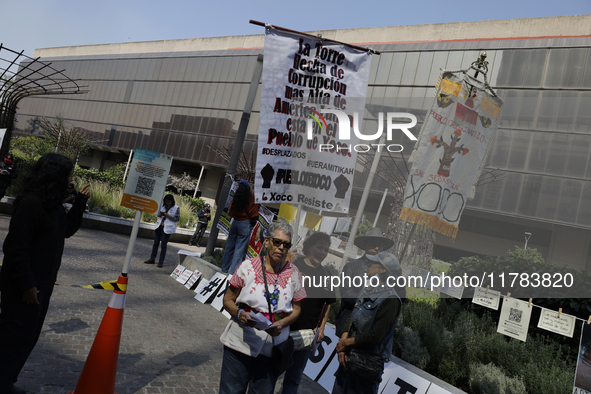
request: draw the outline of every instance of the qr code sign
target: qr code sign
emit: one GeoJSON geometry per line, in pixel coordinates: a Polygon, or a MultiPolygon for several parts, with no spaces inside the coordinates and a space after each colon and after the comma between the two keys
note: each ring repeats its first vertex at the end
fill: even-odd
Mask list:
{"type": "Polygon", "coordinates": [[[136,194],[140,194],[142,195],[151,197],[153,193],[154,188],[156,181],[155,179],[148,178],[139,176],[135,191],[136,194]]]}
{"type": "Polygon", "coordinates": [[[521,323],[521,322],[523,311],[518,309],[510,308],[509,321],[512,321],[517,323],[521,323]]]}

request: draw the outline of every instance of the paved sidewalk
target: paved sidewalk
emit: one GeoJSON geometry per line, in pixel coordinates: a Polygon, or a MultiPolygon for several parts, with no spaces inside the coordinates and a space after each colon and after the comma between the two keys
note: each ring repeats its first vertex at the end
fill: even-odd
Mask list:
{"type": "MultiPolygon", "coordinates": [[[[228,320],[210,306],[194,300],[194,293],[175,281],[169,276],[176,264],[177,251],[181,249],[204,252],[205,247],[190,247],[185,244],[169,242],[164,268],[142,264],[149,256],[153,241],[145,238],[137,238],[130,269],[115,389],[118,394],[131,393],[218,393],[222,357],[222,348],[219,337],[228,320]]],[[[30,393],[68,393],[75,388],[111,295],[113,291],[56,286],[52,298],[49,312],[39,341],[20,375],[18,384],[30,393]]],[[[82,228],[73,237],[67,239],[58,283],[66,285],[82,285],[117,279],[122,269],[129,238],[123,235],[82,228]]],[[[327,392],[306,377],[300,388],[300,393],[327,392]]],[[[0,214],[0,243],[5,239],[10,219],[8,215],[0,214]]],[[[282,386],[279,380],[276,391],[282,386]]]]}
{"type": "MultiPolygon", "coordinates": [[[[191,292],[168,276],[174,267],[179,244],[169,244],[164,268],[143,264],[149,255],[153,241],[139,238],[136,243],[130,270],[116,385],[117,393],[218,393],[222,351],[219,336],[227,321],[221,314],[193,299],[191,292]]],[[[67,393],[74,389],[111,295],[111,291],[56,286],[40,340],[23,370],[18,384],[32,393],[67,393]]],[[[127,236],[81,228],[72,238],[67,240],[58,282],[64,284],[89,284],[117,278],[122,269],[128,242],[127,236]]],[[[4,241],[8,228],[9,216],[0,214],[0,239],[4,241]]]]}

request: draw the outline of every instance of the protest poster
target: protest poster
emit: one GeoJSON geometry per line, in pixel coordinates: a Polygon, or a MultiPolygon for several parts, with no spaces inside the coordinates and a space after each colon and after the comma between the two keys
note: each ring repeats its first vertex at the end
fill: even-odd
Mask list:
{"type": "Polygon", "coordinates": [[[191,289],[196,286],[196,284],[201,277],[202,275],[201,271],[195,270],[192,274],[188,281],[184,284],[187,289],[191,289]]]}
{"type": "Polygon", "coordinates": [[[257,257],[262,249],[264,240],[267,230],[269,226],[273,221],[274,215],[269,209],[262,205],[259,205],[259,215],[258,220],[253,229],[249,241],[246,253],[246,258],[252,258],[257,257]]]}
{"type": "Polygon", "coordinates": [[[572,338],[574,333],[576,318],[575,316],[565,314],[554,311],[544,308],[542,308],[538,324],[538,328],[542,328],[546,330],[572,338]]]}
{"type": "Polygon", "coordinates": [[[211,303],[226,278],[226,274],[218,272],[208,281],[203,279],[195,291],[196,295],[194,298],[199,301],[205,304],[211,303]]]}
{"type": "Polygon", "coordinates": [[[591,325],[583,321],[582,326],[580,344],[576,367],[575,378],[573,390],[573,394],[591,394],[591,325]]]}
{"type": "Polygon", "coordinates": [[[497,332],[522,341],[525,342],[527,338],[528,327],[533,307],[528,305],[528,302],[513,298],[509,298],[504,300],[501,310],[497,332]]]}
{"type": "Polygon", "coordinates": [[[170,275],[173,279],[177,280],[186,268],[183,265],[179,264],[173,271],[170,275]]]}
{"type": "Polygon", "coordinates": [[[185,269],[179,276],[176,280],[178,282],[184,285],[189,280],[193,273],[194,272],[188,269],[185,269]]]}
{"type": "Polygon", "coordinates": [[[499,305],[501,296],[500,292],[480,287],[475,287],[474,294],[472,302],[479,305],[495,310],[498,310],[499,305]]]}
{"type": "Polygon", "coordinates": [[[408,177],[400,219],[426,226],[442,234],[455,238],[457,234],[460,218],[467,201],[474,197],[476,184],[485,164],[485,160],[496,132],[503,102],[483,83],[465,74],[443,71],[436,87],[436,96],[427,115],[411,157],[412,167],[408,177]]]}
{"type": "Polygon", "coordinates": [[[350,117],[356,116],[359,125],[362,121],[364,111],[371,57],[369,53],[346,45],[314,37],[281,31],[269,26],[266,30],[262,79],[261,107],[255,178],[255,202],[263,204],[285,202],[324,211],[348,213],[356,162],[357,152],[352,148],[359,140],[356,134],[350,133],[350,117]]]}
{"type": "Polygon", "coordinates": [[[227,275],[224,279],[217,292],[217,293],[213,299],[211,305],[214,308],[219,311],[224,311],[223,304],[223,298],[228,288],[230,279],[231,279],[232,275],[227,275]]]}
{"type": "Polygon", "coordinates": [[[173,158],[172,156],[143,149],[135,149],[123,195],[120,205],[129,208],[135,209],[143,212],[156,213],[159,209],[166,186],[169,173],[173,158]]]}

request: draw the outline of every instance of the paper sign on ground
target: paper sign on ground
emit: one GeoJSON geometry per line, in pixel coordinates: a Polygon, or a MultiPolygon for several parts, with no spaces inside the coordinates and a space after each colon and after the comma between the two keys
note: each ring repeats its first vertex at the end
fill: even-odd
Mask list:
{"type": "Polygon", "coordinates": [[[542,328],[552,332],[556,333],[572,338],[574,332],[576,317],[562,313],[558,317],[558,312],[554,311],[544,308],[542,308],[538,324],[538,328],[542,328]]]}
{"type": "Polygon", "coordinates": [[[199,300],[200,302],[205,303],[211,303],[216,295],[218,290],[226,278],[226,274],[218,272],[209,281],[206,286],[202,288],[195,298],[199,300]],[[199,296],[199,298],[196,297],[199,296]]]}
{"type": "Polygon", "coordinates": [[[498,310],[501,294],[500,292],[480,287],[474,287],[474,296],[472,302],[476,304],[481,305],[494,310],[498,310]]]}
{"type": "Polygon", "coordinates": [[[202,275],[201,271],[195,270],[192,274],[188,281],[185,283],[185,287],[189,289],[193,288],[202,275]]]}
{"type": "Polygon", "coordinates": [[[196,294],[194,298],[200,302],[202,303],[206,303],[207,299],[209,298],[209,294],[208,293],[206,297],[203,293],[204,289],[208,286],[210,281],[204,278],[203,277],[199,284],[195,290],[196,294]]]}
{"type": "Polygon", "coordinates": [[[187,269],[186,268],[176,280],[178,282],[184,285],[189,279],[193,273],[193,271],[187,269]]]}
{"type": "Polygon", "coordinates": [[[405,393],[426,394],[431,382],[402,367],[399,367],[394,369],[389,377],[387,385],[383,389],[382,393],[405,393]]]}
{"type": "Polygon", "coordinates": [[[513,298],[509,298],[504,300],[501,310],[497,332],[525,342],[527,337],[528,327],[532,311],[534,306],[528,306],[528,302],[523,301],[513,298]]]}
{"type": "Polygon", "coordinates": [[[175,280],[179,278],[179,277],[186,268],[182,265],[179,264],[173,271],[170,275],[175,280]]]}
{"type": "Polygon", "coordinates": [[[223,311],[223,299],[229,285],[229,280],[231,279],[232,275],[228,275],[224,280],[219,289],[211,304],[213,308],[214,308],[219,311],[223,311]]]}

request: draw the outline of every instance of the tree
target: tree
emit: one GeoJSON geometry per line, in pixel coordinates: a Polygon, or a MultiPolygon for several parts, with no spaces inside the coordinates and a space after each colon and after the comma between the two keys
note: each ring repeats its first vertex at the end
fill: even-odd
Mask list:
{"type": "Polygon", "coordinates": [[[105,140],[102,138],[94,138],[91,132],[80,127],[68,128],[63,117],[57,115],[53,121],[45,117],[38,121],[38,125],[44,132],[46,138],[51,145],[55,147],[54,152],[64,155],[70,158],[77,164],[79,156],[87,152],[90,148],[89,142],[100,142],[105,140]]]}

